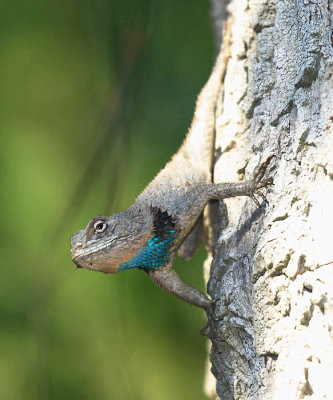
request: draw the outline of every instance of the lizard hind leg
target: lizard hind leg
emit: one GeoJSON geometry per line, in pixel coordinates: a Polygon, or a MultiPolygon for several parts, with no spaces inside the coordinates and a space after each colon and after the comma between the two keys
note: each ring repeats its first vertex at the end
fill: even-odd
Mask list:
{"type": "Polygon", "coordinates": [[[221,199],[239,196],[248,196],[259,206],[261,205],[255,196],[256,195],[262,198],[266,203],[267,201],[266,196],[262,193],[260,189],[265,188],[273,184],[272,178],[264,178],[267,167],[272,159],[276,156],[272,154],[259,168],[257,172],[254,175],[252,179],[248,180],[238,183],[227,183],[211,184],[211,199],[221,199]]]}
{"type": "Polygon", "coordinates": [[[216,318],[214,310],[217,300],[212,301],[200,291],[194,287],[182,281],[176,272],[172,267],[171,262],[160,270],[144,270],[156,284],[170,293],[178,297],[191,304],[204,309],[206,312],[208,321],[204,327],[200,331],[203,335],[208,336],[212,343],[212,347],[214,352],[218,353],[218,345],[222,342],[215,334],[216,330],[217,332],[216,325],[221,319],[216,318]]]}
{"type": "Polygon", "coordinates": [[[145,270],[150,277],[156,284],[170,293],[191,304],[206,310],[211,307],[211,302],[209,298],[203,293],[199,290],[181,280],[181,279],[173,268],[171,262],[170,262],[159,270],[145,270]]]}
{"type": "Polygon", "coordinates": [[[215,313],[215,306],[217,302],[220,299],[212,300],[209,308],[205,310],[207,315],[207,323],[203,326],[205,327],[201,328],[200,333],[204,336],[208,337],[211,341],[212,345],[212,351],[217,354],[220,354],[219,347],[223,344],[224,340],[218,337],[217,333],[218,331],[218,323],[224,318],[218,318],[215,313]]]}

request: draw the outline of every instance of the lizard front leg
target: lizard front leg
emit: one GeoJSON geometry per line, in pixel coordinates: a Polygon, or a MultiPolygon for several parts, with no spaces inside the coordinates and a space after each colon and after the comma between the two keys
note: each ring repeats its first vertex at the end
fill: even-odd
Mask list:
{"type": "Polygon", "coordinates": [[[202,335],[209,336],[213,343],[215,349],[215,345],[216,339],[213,335],[214,330],[211,325],[217,321],[214,315],[214,309],[216,300],[211,301],[207,296],[197,289],[181,280],[181,279],[173,268],[171,263],[169,263],[160,270],[145,270],[150,277],[157,285],[190,304],[203,308],[206,312],[208,321],[200,331],[202,335]]]}
{"type": "Polygon", "coordinates": [[[181,280],[181,279],[173,268],[171,262],[164,266],[159,270],[150,270],[146,271],[149,276],[156,284],[170,293],[189,303],[198,307],[204,308],[206,310],[210,309],[212,303],[207,296],[197,289],[181,280]]]}
{"type": "Polygon", "coordinates": [[[248,196],[259,206],[261,205],[255,196],[256,195],[260,197],[267,202],[266,196],[262,193],[260,189],[272,185],[272,178],[263,179],[267,168],[271,160],[276,156],[271,154],[267,159],[259,168],[258,172],[255,174],[253,179],[249,180],[239,183],[230,183],[212,184],[212,199],[221,199],[239,196],[248,196]]]}

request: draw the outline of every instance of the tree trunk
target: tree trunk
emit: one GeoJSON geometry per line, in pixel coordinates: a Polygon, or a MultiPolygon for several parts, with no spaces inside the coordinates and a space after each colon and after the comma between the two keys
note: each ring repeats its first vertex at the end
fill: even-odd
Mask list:
{"type": "MultiPolygon", "coordinates": [[[[225,79],[216,113],[216,139],[217,157],[214,174],[215,182],[236,182],[252,176],[256,168],[272,154],[277,155],[271,164],[270,172],[274,179],[274,186],[266,191],[269,203],[258,208],[251,199],[243,198],[230,199],[218,205],[211,220],[216,235],[208,291],[212,299],[218,299],[215,310],[217,318],[214,345],[210,355],[218,396],[222,399],[333,399],[333,251],[333,236],[331,232],[333,224],[333,90],[332,5],[331,1],[285,0],[281,1],[234,0],[228,5],[231,39],[225,46],[229,47],[230,55],[225,79]]],[[[222,5],[221,0],[213,2],[222,5]]]]}

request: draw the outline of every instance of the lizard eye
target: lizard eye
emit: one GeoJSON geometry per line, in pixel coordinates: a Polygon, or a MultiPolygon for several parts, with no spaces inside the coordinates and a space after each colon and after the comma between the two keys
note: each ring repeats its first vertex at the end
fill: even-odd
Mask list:
{"type": "Polygon", "coordinates": [[[94,223],[94,231],[97,233],[101,233],[105,231],[107,227],[107,225],[105,221],[99,220],[94,223]]]}

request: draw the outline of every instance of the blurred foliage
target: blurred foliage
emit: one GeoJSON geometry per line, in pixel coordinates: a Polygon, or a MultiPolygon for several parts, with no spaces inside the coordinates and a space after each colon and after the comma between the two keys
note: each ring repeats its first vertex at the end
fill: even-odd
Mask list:
{"type": "MultiPolygon", "coordinates": [[[[209,74],[213,58],[213,44],[207,0],[158,2],[151,0],[57,0],[1,1],[0,32],[0,100],[1,254],[0,399],[67,399],[203,399],[202,388],[206,341],[198,332],[206,320],[202,312],[161,291],[140,271],[129,271],[111,276],[73,268],[69,251],[69,236],[98,214],[109,214],[128,207],[139,193],[178,148],[191,121],[196,96],[209,74]]],[[[202,251],[188,264],[177,258],[176,267],[184,279],[203,289],[201,264],[206,252],[202,251]]]]}

